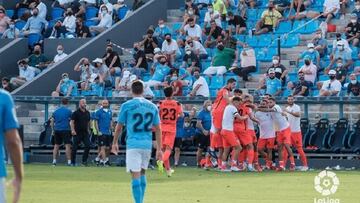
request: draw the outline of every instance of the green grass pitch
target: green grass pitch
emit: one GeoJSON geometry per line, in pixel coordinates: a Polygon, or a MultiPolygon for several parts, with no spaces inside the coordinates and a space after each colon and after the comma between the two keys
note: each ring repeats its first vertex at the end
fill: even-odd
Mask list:
{"type": "MultiPolygon", "coordinates": [[[[241,203],[299,203],[314,202],[314,198],[324,198],[314,190],[314,178],[320,171],[304,172],[295,172],[231,173],[222,173],[214,171],[206,171],[194,168],[176,168],[173,177],[169,178],[155,170],[147,172],[148,184],[145,199],[145,203],[171,203],[175,202],[184,203],[241,203]]],[[[116,167],[74,167],[26,164],[25,169],[25,177],[21,202],[26,203],[121,203],[132,203],[130,184],[130,176],[126,173],[124,168],[116,167]]],[[[340,185],[336,193],[329,197],[340,199],[340,203],[360,203],[360,171],[335,171],[340,181],[340,185]]],[[[8,188],[7,194],[9,201],[11,198],[11,188],[8,188]]],[[[9,179],[13,173],[9,166],[9,179]]]]}

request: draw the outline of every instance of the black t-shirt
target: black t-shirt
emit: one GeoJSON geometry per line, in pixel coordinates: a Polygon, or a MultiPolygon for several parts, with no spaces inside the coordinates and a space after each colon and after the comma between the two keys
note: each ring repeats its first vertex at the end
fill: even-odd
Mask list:
{"type": "MultiPolygon", "coordinates": [[[[199,16],[200,14],[199,15],[199,10],[197,6],[193,3],[191,7],[193,8],[194,14],[195,15],[199,16]]],[[[185,10],[188,10],[189,8],[189,6],[185,4],[185,10]]]]}
{"type": "Polygon", "coordinates": [[[284,67],[281,63],[279,66],[275,67],[273,66],[275,65],[270,66],[267,71],[268,74],[270,69],[271,71],[271,69],[275,71],[275,77],[279,79],[281,78],[282,73],[286,70],[285,65],[284,67]]]}
{"type": "MultiPolygon", "coordinates": [[[[120,58],[117,52],[116,51],[112,51],[110,54],[110,55],[105,61],[105,65],[106,63],[107,67],[110,67],[110,65],[114,57],[117,56],[117,59],[113,65],[113,67],[120,67],[121,69],[121,65],[120,58]]],[[[103,57],[106,57],[107,55],[107,53],[105,53],[103,57]]]]}
{"type": "Polygon", "coordinates": [[[142,59],[142,61],[139,67],[143,68],[147,70],[148,66],[146,59],[146,56],[144,51],[140,50],[136,52],[133,57],[134,57],[135,61],[135,63],[136,65],[141,57],[142,59]]]}
{"type": "Polygon", "coordinates": [[[229,20],[228,23],[228,25],[232,25],[235,26],[240,25],[240,27],[246,27],[246,25],[245,21],[242,17],[238,15],[234,15],[234,19],[233,20],[229,20]]]}
{"type": "Polygon", "coordinates": [[[312,85],[312,83],[308,81],[304,80],[305,81],[299,81],[294,83],[294,95],[298,95],[301,91],[303,87],[306,87],[307,88],[303,95],[300,96],[308,96],[309,94],[309,90],[312,85]]]}
{"type": "Polygon", "coordinates": [[[353,96],[359,96],[360,94],[360,83],[358,80],[357,83],[354,84],[350,83],[349,84],[347,88],[347,92],[348,94],[352,93],[353,96]]]}
{"type": "MultiPolygon", "coordinates": [[[[211,36],[215,39],[216,39],[220,36],[222,35],[222,28],[218,26],[217,26],[215,30],[212,34],[211,36]]],[[[211,28],[209,27],[207,28],[206,29],[206,35],[209,35],[210,33],[211,28]]]]}
{"type": "MultiPolygon", "coordinates": [[[[155,47],[154,47],[152,42],[148,39],[146,39],[144,43],[144,48],[145,54],[153,54],[155,47]]],[[[157,45],[158,45],[158,41],[156,37],[152,37],[152,41],[157,45]]]]}
{"type": "Polygon", "coordinates": [[[351,30],[346,32],[348,38],[355,36],[356,34],[360,32],[360,24],[359,22],[355,23],[357,24],[349,23],[346,28],[351,28],[351,30]]]}
{"type": "Polygon", "coordinates": [[[87,132],[89,128],[90,117],[90,113],[87,110],[84,112],[79,109],[78,109],[72,114],[71,119],[72,120],[74,121],[75,129],[76,132],[87,132]]]}
{"type": "Polygon", "coordinates": [[[190,55],[186,54],[184,55],[183,60],[185,63],[186,61],[187,66],[191,66],[192,62],[196,62],[195,66],[197,67],[201,67],[199,66],[200,64],[200,62],[198,57],[197,57],[192,51],[190,55]]]}
{"type": "Polygon", "coordinates": [[[80,26],[76,26],[76,31],[75,31],[77,35],[77,37],[82,37],[83,35],[83,34],[87,33],[87,37],[86,35],[87,38],[91,37],[91,35],[88,27],[84,25],[80,28],[78,27],[80,26]]]}
{"type": "MultiPolygon", "coordinates": [[[[347,69],[342,67],[343,68],[338,68],[334,69],[336,70],[336,79],[340,81],[344,75],[346,78],[347,73],[347,69]]],[[[342,83],[343,86],[345,82],[345,79],[342,83]]]]}

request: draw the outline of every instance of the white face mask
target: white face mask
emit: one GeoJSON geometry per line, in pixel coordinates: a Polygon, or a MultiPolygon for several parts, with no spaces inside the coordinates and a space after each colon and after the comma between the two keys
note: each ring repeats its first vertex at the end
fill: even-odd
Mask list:
{"type": "Polygon", "coordinates": [[[63,50],[57,50],[57,52],[59,55],[63,54],[63,50]]]}
{"type": "Polygon", "coordinates": [[[159,26],[160,28],[164,28],[166,26],[164,24],[160,24],[159,26]]]}
{"type": "Polygon", "coordinates": [[[186,54],[189,55],[191,54],[191,51],[186,51],[186,54]]]}
{"type": "Polygon", "coordinates": [[[360,5],[355,5],[356,10],[360,10],[360,5]]]}
{"type": "Polygon", "coordinates": [[[356,84],[357,82],[357,80],[351,80],[351,84],[356,84]]]}
{"type": "Polygon", "coordinates": [[[212,8],[208,8],[208,10],[211,14],[213,11],[213,9],[212,8]]]}
{"type": "Polygon", "coordinates": [[[108,108],[103,108],[103,109],[106,113],[110,110],[108,108]]]}
{"type": "Polygon", "coordinates": [[[107,12],[106,10],[102,10],[101,12],[104,16],[107,12]]]}
{"type": "Polygon", "coordinates": [[[207,106],[207,110],[210,111],[212,110],[212,106],[207,106]]]}
{"type": "Polygon", "coordinates": [[[15,25],[14,24],[10,24],[9,27],[10,29],[14,29],[15,27],[15,25]]]}
{"type": "Polygon", "coordinates": [[[188,11],[189,16],[190,15],[193,15],[195,13],[192,11],[188,11]]]}
{"type": "Polygon", "coordinates": [[[314,51],[314,48],[310,48],[309,51],[311,53],[315,52],[314,51]]]}
{"type": "Polygon", "coordinates": [[[278,64],[279,62],[279,60],[275,59],[272,60],[273,64],[278,64]]]}
{"type": "Polygon", "coordinates": [[[337,63],[337,67],[342,67],[344,65],[341,63],[337,63]]]}
{"type": "Polygon", "coordinates": [[[350,19],[351,23],[355,24],[357,21],[356,19],[352,19],[351,21],[350,19]]]}
{"type": "Polygon", "coordinates": [[[187,122],[185,123],[184,124],[184,125],[186,128],[190,126],[190,124],[191,123],[187,122]]]}

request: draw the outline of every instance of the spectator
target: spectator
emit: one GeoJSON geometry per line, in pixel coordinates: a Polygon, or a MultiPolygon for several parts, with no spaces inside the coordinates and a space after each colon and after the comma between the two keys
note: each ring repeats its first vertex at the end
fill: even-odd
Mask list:
{"type": "Polygon", "coordinates": [[[327,47],[328,43],[326,39],[323,38],[321,29],[318,29],[316,32],[315,36],[312,40],[311,43],[313,43],[315,47],[315,50],[319,52],[320,58],[323,58],[327,53],[327,47]]]}
{"type": "Polygon", "coordinates": [[[200,59],[206,59],[208,58],[208,54],[206,50],[203,45],[199,42],[194,40],[191,39],[193,38],[188,37],[186,40],[186,45],[190,47],[192,52],[195,53],[196,56],[200,59]]]}
{"type": "Polygon", "coordinates": [[[79,0],[80,5],[79,7],[79,11],[74,15],[77,17],[83,17],[84,13],[85,15],[86,9],[86,8],[90,7],[94,7],[96,3],[96,0],[79,0]]]}
{"type": "Polygon", "coordinates": [[[336,78],[336,71],[334,70],[330,70],[328,75],[330,79],[323,82],[320,91],[320,96],[339,96],[341,89],[341,84],[336,78]]]}
{"type": "MultiPolygon", "coordinates": [[[[103,8],[101,7],[106,6],[108,11],[108,14],[112,16],[113,16],[113,12],[114,8],[113,4],[108,1],[110,0],[100,0],[104,3],[102,4],[98,7],[103,8]]],[[[99,10],[99,15],[101,15],[101,9],[99,10]]]]}
{"type": "Polygon", "coordinates": [[[194,96],[201,96],[206,98],[210,97],[209,89],[208,84],[204,77],[200,75],[200,69],[195,69],[193,75],[195,79],[194,84],[193,82],[192,90],[189,95],[189,96],[193,97],[194,96]]]}
{"type": "Polygon", "coordinates": [[[352,14],[356,14],[357,16],[358,21],[360,18],[360,1],[355,1],[355,5],[354,8],[355,8],[352,12],[352,14]]]}
{"type": "Polygon", "coordinates": [[[159,45],[163,45],[161,44],[163,43],[165,39],[165,35],[169,33],[171,33],[171,31],[169,27],[165,25],[165,21],[163,19],[159,19],[158,24],[158,25],[155,29],[154,37],[155,35],[158,39],[159,43],[159,45]]]}
{"type": "Polygon", "coordinates": [[[323,6],[324,6],[323,10],[323,14],[322,14],[326,19],[326,21],[324,22],[328,23],[330,22],[332,18],[336,17],[337,14],[340,9],[340,1],[338,0],[325,0],[323,6]]]}
{"type": "Polygon", "coordinates": [[[145,4],[142,0],[134,0],[132,8],[133,12],[134,11],[141,7],[141,6],[145,4]]]}
{"type": "Polygon", "coordinates": [[[76,20],[76,27],[75,32],[77,37],[80,38],[86,38],[91,37],[91,34],[89,29],[85,24],[84,26],[83,19],[78,17],[76,20]]]}
{"type": "Polygon", "coordinates": [[[15,21],[13,20],[11,20],[9,24],[9,28],[5,30],[4,34],[3,32],[1,38],[4,39],[15,39],[19,37],[20,33],[19,28],[18,30],[15,26],[15,21]]]}
{"type": "Polygon", "coordinates": [[[101,14],[99,14],[98,18],[100,22],[95,26],[90,26],[90,32],[95,34],[95,35],[100,33],[104,31],[112,26],[112,17],[108,12],[108,10],[106,6],[103,6],[99,9],[101,10],[101,14]]]}
{"type": "Polygon", "coordinates": [[[238,42],[236,38],[232,36],[232,35],[229,30],[225,30],[223,33],[224,35],[223,40],[222,40],[224,44],[225,48],[230,48],[235,50],[235,52],[236,50],[235,61],[237,61],[237,42],[238,42]]]}
{"type": "Polygon", "coordinates": [[[36,45],[35,45],[33,50],[33,54],[31,54],[28,58],[28,63],[29,65],[38,69],[37,72],[38,73],[43,70],[47,68],[47,66],[52,62],[50,61],[49,61],[47,57],[43,54],[41,50],[41,46],[38,44],[36,45]]]}
{"type": "Polygon", "coordinates": [[[290,0],[273,0],[274,4],[274,6],[279,12],[283,13],[285,11],[283,10],[289,9],[289,8],[291,4],[289,1],[290,0]]]}
{"type": "Polygon", "coordinates": [[[268,9],[262,12],[261,19],[257,22],[256,27],[255,35],[258,35],[266,33],[271,32],[278,26],[280,20],[282,20],[282,16],[280,12],[279,11],[275,9],[273,1],[269,1],[268,5],[268,9]]]}
{"type": "Polygon", "coordinates": [[[306,1],[300,0],[293,0],[291,3],[290,8],[289,19],[292,20],[300,20],[306,18],[307,18],[311,19],[316,17],[320,14],[319,13],[314,11],[308,10],[306,10],[306,1]],[[293,8],[295,12],[295,15],[291,15],[291,12],[293,8]]]}
{"type": "Polygon", "coordinates": [[[10,26],[10,22],[11,20],[7,15],[6,17],[6,13],[4,9],[2,8],[0,8],[0,35],[4,33],[6,30],[8,26],[9,24],[10,26]]]}
{"type": "Polygon", "coordinates": [[[194,40],[199,41],[201,41],[202,34],[202,30],[200,26],[197,24],[196,24],[194,19],[192,18],[188,18],[185,24],[185,21],[181,29],[182,34],[190,37],[194,40]]]}
{"type": "Polygon", "coordinates": [[[194,4],[192,0],[185,0],[185,16],[191,17],[194,18],[195,21],[197,21],[199,15],[199,11],[198,7],[194,4]]]}
{"type": "Polygon", "coordinates": [[[226,18],[227,10],[225,5],[223,1],[221,0],[214,0],[213,3],[213,7],[214,11],[217,11],[221,16],[222,20],[225,20],[226,18]]]}
{"type": "Polygon", "coordinates": [[[190,46],[186,46],[185,49],[185,54],[183,58],[183,62],[182,67],[185,68],[191,72],[196,68],[199,68],[200,66],[200,60],[197,56],[192,50],[190,46]]]}
{"type": "MultiPolygon", "coordinates": [[[[39,12],[38,16],[39,14],[39,18],[40,17],[44,19],[46,19],[47,11],[47,6],[40,0],[34,0],[35,5],[39,12]]],[[[32,7],[31,3],[29,7],[32,8],[32,7]]]]}
{"type": "Polygon", "coordinates": [[[248,77],[249,73],[254,72],[256,72],[256,57],[255,50],[251,47],[248,46],[248,44],[244,44],[244,49],[241,51],[240,56],[240,61],[241,63],[240,68],[236,68],[232,69],[232,72],[240,77],[242,77],[244,81],[248,81],[249,80],[248,77]]]}
{"type": "Polygon", "coordinates": [[[73,96],[77,96],[77,85],[75,81],[70,79],[68,73],[63,73],[61,77],[62,78],[58,84],[55,91],[53,92],[52,93],[52,97],[67,96],[65,97],[73,96]]]}
{"type": "Polygon", "coordinates": [[[308,43],[307,47],[308,49],[302,52],[298,58],[297,60],[297,64],[299,64],[299,60],[302,59],[303,59],[307,56],[310,57],[311,61],[317,66],[320,66],[320,55],[318,51],[316,50],[315,49],[315,45],[312,43],[308,43]]]}
{"type": "MultiPolygon", "coordinates": [[[[336,79],[341,82],[342,85],[344,85],[346,81],[345,81],[347,73],[347,69],[344,65],[343,60],[342,58],[337,58],[336,63],[333,65],[336,67],[332,69],[336,71],[336,79]]],[[[331,64],[326,68],[325,73],[328,73],[333,66],[331,64]]]]}
{"type": "Polygon", "coordinates": [[[30,13],[27,9],[22,16],[19,16],[17,15],[19,10],[20,9],[22,8],[29,9],[30,2],[31,3],[34,1],[24,0],[20,0],[22,1],[18,1],[18,3],[16,3],[14,11],[14,17],[13,15],[12,19],[21,19],[26,20],[30,14],[30,13]]]}
{"type": "Polygon", "coordinates": [[[188,87],[186,86],[191,86],[193,82],[193,77],[192,79],[191,72],[194,70],[191,70],[180,67],[180,68],[176,69],[178,68],[172,69],[175,70],[178,72],[178,80],[182,82],[182,85],[188,87]]]}
{"type": "Polygon", "coordinates": [[[338,40],[337,45],[335,52],[330,57],[331,61],[330,66],[332,66],[338,58],[341,58],[343,60],[344,66],[344,67],[348,69],[353,63],[352,57],[351,54],[351,49],[345,49],[345,45],[341,42],[343,41],[339,41],[338,40]]]}
{"type": "Polygon", "coordinates": [[[135,65],[132,72],[134,74],[138,77],[140,77],[142,73],[146,71],[148,68],[148,64],[146,60],[146,56],[144,51],[140,49],[140,47],[139,43],[134,43],[134,54],[133,56],[135,60],[135,65]]]}
{"type": "Polygon", "coordinates": [[[175,59],[181,56],[181,53],[178,46],[177,42],[173,39],[172,40],[171,35],[172,34],[168,33],[166,34],[165,35],[165,40],[162,45],[162,53],[166,55],[167,59],[171,62],[172,65],[174,61],[175,61],[175,59]]]}
{"type": "Polygon", "coordinates": [[[68,8],[65,15],[66,15],[66,16],[63,22],[63,26],[65,27],[67,32],[69,33],[73,33],[73,35],[76,31],[76,17],[75,17],[71,8],[68,8]]]}
{"type": "Polygon", "coordinates": [[[221,22],[221,17],[218,11],[216,11],[213,9],[213,5],[212,4],[208,4],[207,8],[208,8],[207,12],[205,13],[204,22],[204,29],[206,29],[211,20],[214,20],[217,26],[222,27],[221,22]]]}
{"type": "Polygon", "coordinates": [[[265,94],[268,94],[274,96],[280,96],[282,92],[282,81],[275,77],[275,70],[273,69],[269,69],[268,73],[268,77],[264,80],[266,81],[261,82],[261,86],[259,87],[260,93],[260,95],[262,91],[260,90],[265,89],[265,94]]]}
{"type": "Polygon", "coordinates": [[[19,76],[11,78],[11,84],[15,86],[15,87],[19,87],[28,82],[34,79],[35,75],[36,75],[35,68],[28,65],[28,63],[26,59],[25,59],[18,61],[19,75],[19,76]]]}
{"type": "Polygon", "coordinates": [[[122,78],[118,77],[117,76],[116,81],[114,95],[116,97],[131,97],[131,93],[130,90],[131,86],[131,82],[130,79],[131,75],[130,71],[127,71],[127,70],[123,72],[122,78]]]}
{"type": "Polygon", "coordinates": [[[90,79],[91,75],[96,71],[94,66],[92,65],[91,64],[88,58],[81,58],[75,66],[74,69],[74,71],[78,72],[81,71],[80,80],[80,86],[82,90],[85,90],[85,85],[86,81],[90,79]]]}
{"type": "Polygon", "coordinates": [[[117,3],[113,5],[113,7],[117,14],[119,10],[120,9],[125,7],[127,11],[129,10],[127,5],[125,4],[125,0],[117,0],[117,3]]]}
{"type": "Polygon", "coordinates": [[[77,6],[72,4],[75,4],[74,0],[55,0],[52,5],[53,9],[55,7],[60,7],[66,9],[72,6],[77,6]]]}
{"type": "Polygon", "coordinates": [[[86,80],[85,85],[85,90],[89,90],[90,91],[90,95],[99,96],[104,96],[103,93],[104,82],[99,75],[94,73],[90,77],[90,79],[86,80]]]}
{"type": "Polygon", "coordinates": [[[341,33],[337,33],[336,35],[336,39],[334,39],[332,44],[333,46],[332,50],[332,54],[336,51],[338,42],[340,42],[340,44],[343,44],[345,49],[350,50],[351,50],[349,44],[347,40],[342,38],[342,34],[341,33]]]}
{"type": "Polygon", "coordinates": [[[240,16],[238,15],[234,15],[234,13],[230,11],[228,12],[228,16],[226,20],[228,21],[229,29],[230,33],[241,34],[245,33],[246,31],[246,23],[244,19],[240,16]]]}
{"type": "Polygon", "coordinates": [[[345,33],[347,41],[353,45],[351,46],[355,46],[356,47],[358,45],[360,36],[360,24],[357,20],[357,18],[356,14],[352,14],[350,20],[350,22],[345,29],[345,33]]]}
{"type": "Polygon", "coordinates": [[[359,96],[360,94],[360,83],[357,79],[356,75],[354,74],[350,74],[350,78],[349,76],[350,82],[347,87],[347,95],[350,96],[359,96]]]}
{"type": "Polygon", "coordinates": [[[110,74],[109,68],[106,65],[101,58],[95,58],[97,59],[93,60],[94,66],[95,68],[94,73],[98,74],[100,78],[100,81],[103,81],[104,83],[105,88],[112,87],[112,78],[110,74]]]}
{"type": "Polygon", "coordinates": [[[111,44],[108,44],[106,47],[106,52],[103,56],[103,58],[102,58],[105,63],[105,65],[109,68],[110,74],[114,76],[114,75],[119,76],[121,73],[121,68],[122,68],[119,54],[115,51],[113,49],[111,44]]]}
{"type": "Polygon", "coordinates": [[[298,74],[299,81],[290,81],[288,84],[288,88],[293,90],[292,95],[295,96],[309,96],[309,91],[313,83],[309,82],[310,81],[305,80],[305,74],[301,71],[299,71],[298,74]]]}
{"type": "Polygon", "coordinates": [[[210,27],[205,29],[206,39],[205,43],[205,47],[210,48],[211,48],[215,47],[218,42],[218,41],[222,39],[222,28],[218,26],[217,25],[215,21],[216,20],[211,20],[210,23],[210,27]]]}
{"type": "Polygon", "coordinates": [[[195,0],[194,3],[199,9],[200,9],[207,7],[210,3],[212,5],[210,0],[195,0]]]}
{"type": "Polygon", "coordinates": [[[2,80],[2,88],[7,91],[10,92],[12,92],[15,88],[12,83],[11,83],[9,78],[5,77],[3,77],[2,80]]]}
{"type": "Polygon", "coordinates": [[[284,65],[280,63],[280,57],[278,56],[273,56],[272,61],[272,66],[270,66],[267,70],[267,74],[268,76],[270,72],[275,72],[275,77],[281,81],[282,86],[284,86],[286,81],[286,76],[288,75],[288,71],[284,65]]]}
{"type": "Polygon", "coordinates": [[[151,79],[147,82],[144,84],[150,87],[156,87],[160,86],[164,82],[166,78],[169,74],[170,72],[170,68],[166,63],[166,56],[162,55],[159,59],[159,63],[155,68],[154,74],[153,75],[151,79]]]}
{"type": "Polygon", "coordinates": [[[35,9],[32,9],[32,17],[30,17],[25,25],[22,29],[22,33],[24,36],[28,36],[29,34],[34,33],[41,34],[42,30],[45,29],[46,31],[48,24],[48,22],[43,18],[38,15],[39,14],[39,10],[37,8],[33,8],[35,9]]]}
{"type": "Polygon", "coordinates": [[[317,67],[312,63],[311,58],[307,56],[307,57],[304,58],[304,64],[299,70],[300,73],[301,71],[304,75],[304,77],[305,81],[312,82],[310,83],[315,84],[315,81],[317,77],[317,67]]]}
{"type": "Polygon", "coordinates": [[[223,43],[221,42],[219,42],[217,46],[217,51],[215,55],[212,60],[211,66],[207,68],[204,72],[204,74],[209,75],[214,75],[214,74],[218,75],[222,75],[226,73],[227,71],[232,65],[234,61],[235,55],[235,50],[229,48],[225,48],[223,43]]]}
{"type": "Polygon", "coordinates": [[[178,71],[173,69],[172,74],[170,80],[170,85],[173,89],[173,96],[183,96],[183,91],[182,93],[183,88],[183,84],[180,79],[179,76],[179,75],[178,71]]]}
{"type": "MultiPolygon", "coordinates": [[[[199,142],[198,143],[198,147],[196,155],[197,159],[197,164],[200,165],[202,159],[202,155],[204,151],[207,152],[208,148],[210,145],[210,131],[212,123],[212,118],[211,113],[212,103],[210,100],[206,100],[203,104],[203,108],[199,113],[197,117],[196,130],[196,136],[199,142]]],[[[209,155],[207,155],[207,162],[206,167],[210,166],[210,164],[211,164],[209,155]]]]}
{"type": "Polygon", "coordinates": [[[158,47],[158,43],[159,43],[157,38],[152,35],[154,35],[154,31],[152,29],[148,29],[147,31],[147,35],[145,35],[144,39],[141,43],[140,41],[140,46],[144,46],[144,50],[146,57],[150,59],[153,58],[154,54],[154,49],[158,47]]]}
{"type": "Polygon", "coordinates": [[[61,61],[69,55],[65,53],[64,52],[64,47],[62,45],[58,45],[57,48],[57,53],[54,58],[52,62],[52,64],[55,63],[57,63],[61,61]]]}

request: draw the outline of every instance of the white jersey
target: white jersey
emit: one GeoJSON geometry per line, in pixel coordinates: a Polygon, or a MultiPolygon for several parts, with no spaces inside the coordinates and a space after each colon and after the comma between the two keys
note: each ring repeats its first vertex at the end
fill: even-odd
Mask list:
{"type": "MultiPolygon", "coordinates": [[[[288,113],[287,114],[288,122],[289,122],[291,130],[291,132],[301,132],[300,122],[301,118],[300,117],[296,117],[288,113]]],[[[300,107],[298,105],[294,104],[291,106],[289,106],[285,109],[288,111],[292,113],[300,113],[301,111],[300,107]]]]}
{"type": "MultiPolygon", "coordinates": [[[[255,128],[254,129],[254,124],[250,117],[249,116],[246,120],[246,129],[249,130],[254,130],[255,128]]],[[[253,115],[252,109],[250,107],[249,110],[249,115],[253,115]]]]}
{"type": "Polygon", "coordinates": [[[236,107],[235,106],[230,104],[231,105],[227,105],[224,111],[222,123],[222,129],[230,131],[233,131],[234,125],[234,118],[238,115],[238,111],[236,107]]]}
{"type": "Polygon", "coordinates": [[[286,118],[282,115],[282,110],[280,106],[279,105],[275,105],[273,108],[273,110],[276,112],[272,112],[271,115],[274,121],[275,127],[277,131],[281,131],[287,129],[289,127],[289,123],[286,118]]]}
{"type": "Polygon", "coordinates": [[[260,138],[264,139],[273,138],[275,137],[275,132],[273,120],[271,116],[271,113],[267,112],[261,112],[259,111],[255,113],[255,117],[259,120],[259,122],[260,138]]]}

